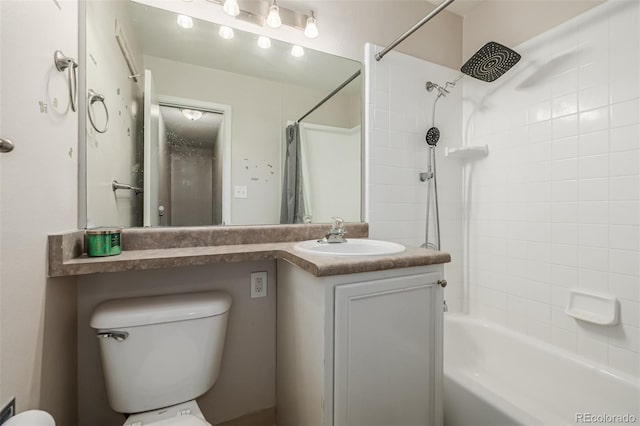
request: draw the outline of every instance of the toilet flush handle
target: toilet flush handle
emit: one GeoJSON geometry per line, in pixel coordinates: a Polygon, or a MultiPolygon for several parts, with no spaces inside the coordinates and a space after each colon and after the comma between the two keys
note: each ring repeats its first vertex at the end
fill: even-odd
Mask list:
{"type": "Polygon", "coordinates": [[[129,335],[129,333],[125,331],[109,330],[110,331],[106,331],[97,333],[97,338],[112,338],[119,342],[121,342],[125,340],[129,335]]]}

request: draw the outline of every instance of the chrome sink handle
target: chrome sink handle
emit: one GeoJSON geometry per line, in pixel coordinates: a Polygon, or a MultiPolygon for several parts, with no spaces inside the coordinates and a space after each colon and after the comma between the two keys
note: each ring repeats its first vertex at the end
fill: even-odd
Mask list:
{"type": "Polygon", "coordinates": [[[106,331],[97,333],[97,338],[112,338],[117,341],[121,342],[128,338],[129,334],[128,332],[124,331],[112,330],[108,330],[110,331],[106,331]]]}
{"type": "Polygon", "coordinates": [[[331,230],[342,231],[344,232],[344,221],[342,218],[338,217],[332,217],[333,221],[334,219],[331,230]]]}
{"type": "Polygon", "coordinates": [[[334,221],[331,228],[327,233],[324,238],[317,241],[327,243],[345,243],[348,241],[343,237],[346,235],[346,231],[344,228],[344,220],[339,217],[331,217],[334,221]]]}

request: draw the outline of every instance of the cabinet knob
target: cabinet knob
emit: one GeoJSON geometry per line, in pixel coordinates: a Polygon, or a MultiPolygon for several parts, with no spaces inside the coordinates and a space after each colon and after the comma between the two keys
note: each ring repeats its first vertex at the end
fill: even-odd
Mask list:
{"type": "Polygon", "coordinates": [[[438,279],[437,284],[443,288],[447,286],[447,281],[444,279],[440,280],[439,281],[438,279]]]}

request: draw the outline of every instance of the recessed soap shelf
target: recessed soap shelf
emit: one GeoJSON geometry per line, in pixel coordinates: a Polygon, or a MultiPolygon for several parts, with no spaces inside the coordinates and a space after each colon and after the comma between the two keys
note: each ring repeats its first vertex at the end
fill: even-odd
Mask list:
{"type": "Polygon", "coordinates": [[[614,295],[592,292],[580,289],[571,289],[569,292],[569,298],[567,307],[565,313],[577,319],[588,322],[600,325],[616,325],[619,320],[619,304],[617,299],[614,295]]]}

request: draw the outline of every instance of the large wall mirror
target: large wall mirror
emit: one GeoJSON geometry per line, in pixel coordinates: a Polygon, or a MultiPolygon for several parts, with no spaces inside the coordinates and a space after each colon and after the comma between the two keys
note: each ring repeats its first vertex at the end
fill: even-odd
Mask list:
{"type": "Polygon", "coordinates": [[[360,69],[361,63],[305,48],[302,56],[292,56],[292,45],[274,40],[258,42],[258,35],[233,29],[232,38],[229,30],[210,22],[194,19],[180,27],[176,13],[128,0],[110,1],[88,0],[86,4],[86,92],[87,99],[86,144],[86,226],[192,226],[273,224],[299,222],[326,223],[337,215],[348,221],[361,221],[361,211],[361,82],[359,76],[300,123],[298,128],[290,127],[337,87],[360,69]],[[284,169],[300,174],[302,184],[295,191],[285,188],[303,212],[293,219],[282,216],[284,169]],[[287,151],[299,136],[299,150],[288,156],[287,151]]]}

